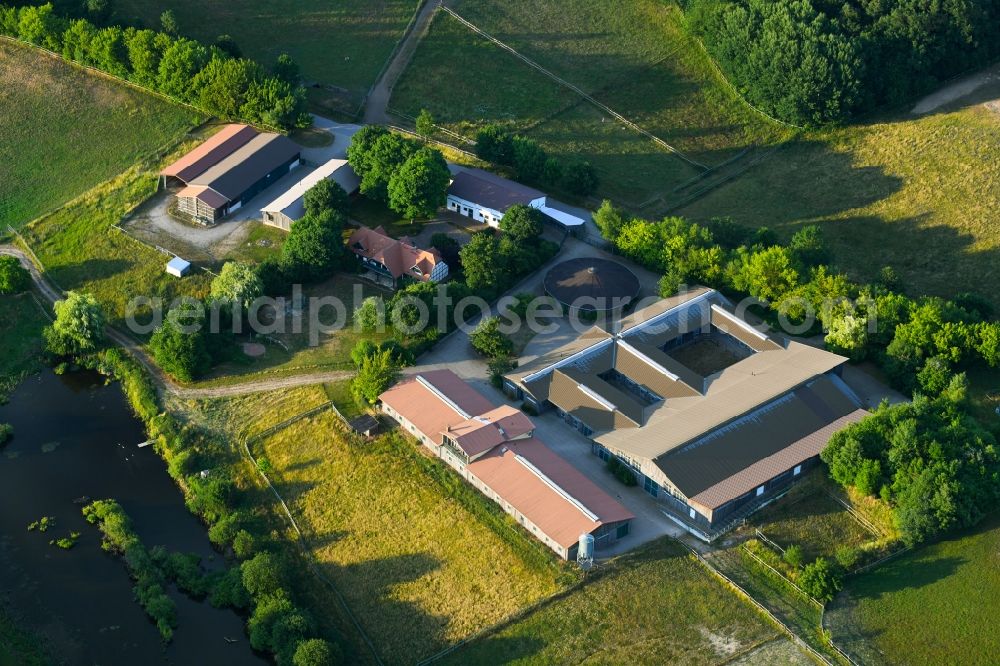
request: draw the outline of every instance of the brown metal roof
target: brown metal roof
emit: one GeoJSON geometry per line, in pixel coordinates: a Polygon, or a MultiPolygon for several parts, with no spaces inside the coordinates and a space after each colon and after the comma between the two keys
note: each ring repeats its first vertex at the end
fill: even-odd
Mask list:
{"type": "Polygon", "coordinates": [[[184,188],[178,192],[177,197],[182,198],[194,197],[198,199],[214,209],[219,209],[226,205],[229,201],[228,199],[209,187],[203,186],[192,185],[184,188]]]}
{"type": "Polygon", "coordinates": [[[348,242],[348,248],[356,255],[377,261],[383,264],[395,279],[405,274],[415,279],[425,281],[429,280],[433,268],[444,261],[437,249],[425,250],[417,247],[407,238],[400,240],[389,237],[381,226],[374,229],[362,226],[353,232],[348,242]],[[421,269],[420,275],[411,270],[415,266],[421,269]]]}
{"type": "Polygon", "coordinates": [[[834,421],[857,410],[857,404],[836,386],[833,379],[824,376],[756,409],[684,446],[657,457],[653,461],[676,488],[687,497],[693,497],[762,460],[775,456],[790,445],[834,421]]]}
{"type": "Polygon", "coordinates": [[[289,139],[279,134],[266,133],[258,135],[203,173],[191,180],[190,184],[210,187],[226,197],[231,201],[237,199],[251,186],[279,166],[300,154],[300,147],[289,139]]]}
{"type": "Polygon", "coordinates": [[[472,459],[494,448],[500,444],[530,434],[534,429],[534,425],[528,417],[516,408],[506,405],[501,406],[451,427],[443,434],[448,436],[472,459]]]}
{"type": "Polygon", "coordinates": [[[257,130],[245,124],[230,124],[225,126],[211,137],[173,163],[162,170],[160,175],[175,177],[187,183],[213,166],[224,159],[258,135],[257,130]]]}
{"type": "Polygon", "coordinates": [[[580,472],[535,437],[527,436],[535,427],[526,416],[509,406],[496,407],[450,370],[424,372],[403,380],[382,394],[379,399],[415,426],[419,431],[440,445],[443,432],[462,438],[473,435],[464,442],[477,451],[495,440],[501,425],[508,440],[498,443],[468,464],[467,470],[497,493],[503,501],[514,507],[551,539],[565,548],[572,546],[581,534],[590,533],[602,525],[632,519],[633,515],[580,472]]]}
{"type": "Polygon", "coordinates": [[[468,471],[483,482],[535,525],[552,540],[567,549],[576,543],[581,535],[591,533],[603,525],[633,519],[634,515],[535,437],[503,445],[468,465],[468,471]]]}
{"type": "Polygon", "coordinates": [[[828,443],[833,434],[851,424],[859,421],[869,414],[865,409],[856,409],[794,442],[772,454],[757,461],[734,474],[706,488],[691,498],[691,502],[709,509],[714,509],[753,490],[778,475],[820,454],[828,443]]]}
{"type": "MultiPolygon", "coordinates": [[[[612,338],[611,334],[597,326],[592,326],[575,339],[532,360],[523,363],[514,371],[505,376],[515,381],[527,379],[534,384],[534,380],[528,379],[535,373],[546,369],[570,358],[575,355],[592,348],[599,344],[612,338]]],[[[531,389],[534,395],[534,385],[531,389]]]]}
{"type": "MultiPolygon", "coordinates": [[[[611,411],[620,412],[637,426],[644,422],[643,405],[629,395],[615,387],[597,375],[593,370],[585,372],[569,366],[554,372],[564,374],[577,384],[572,391],[578,393],[583,392],[586,397],[590,392],[587,402],[596,404],[600,404],[599,399],[613,406],[611,411]]],[[[551,401],[559,406],[565,396],[553,393],[550,397],[551,401]]]]}
{"type": "Polygon", "coordinates": [[[704,394],[665,401],[651,412],[644,427],[636,431],[608,432],[597,438],[600,443],[641,458],[652,459],[691,441],[783,395],[816,377],[831,371],[846,362],[846,358],[790,340],[786,348],[758,352],[712,376],[706,383],[704,394]]]}
{"type": "Polygon", "coordinates": [[[455,175],[447,190],[448,194],[504,213],[511,206],[517,204],[525,205],[546,195],[542,192],[483,170],[472,168],[467,168],[455,175]]]}
{"type": "MultiPolygon", "coordinates": [[[[596,309],[605,310],[621,307],[636,297],[640,288],[639,280],[628,268],[618,262],[590,257],[567,260],[558,264],[548,271],[544,279],[544,290],[562,304],[579,307],[578,299],[594,299],[597,305],[596,309]]],[[[592,303],[588,303],[581,308],[592,311],[596,306],[592,303]]]]}

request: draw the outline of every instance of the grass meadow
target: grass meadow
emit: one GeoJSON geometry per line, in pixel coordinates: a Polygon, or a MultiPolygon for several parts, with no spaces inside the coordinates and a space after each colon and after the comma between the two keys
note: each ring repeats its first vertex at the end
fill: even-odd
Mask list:
{"type": "Polygon", "coordinates": [[[973,531],[907,553],[865,574],[847,579],[847,607],[828,615],[834,631],[834,639],[852,651],[864,655],[866,646],[850,639],[860,637],[878,651],[875,659],[895,664],[989,663],[1000,653],[1000,634],[996,628],[996,617],[1000,609],[1000,514],[995,514],[973,531]],[[841,633],[845,620],[850,626],[841,633]]]}
{"type": "Polygon", "coordinates": [[[752,227],[768,226],[786,239],[805,224],[819,224],[833,249],[838,266],[859,282],[871,281],[882,266],[893,265],[910,294],[952,296],[965,291],[976,291],[1000,306],[1000,237],[995,217],[1000,204],[1000,115],[976,103],[916,117],[903,112],[894,117],[810,135],[791,142],[740,177],[677,212],[697,220],[723,216],[752,227]]]}
{"type": "Polygon", "coordinates": [[[478,639],[442,660],[442,664],[468,665],[506,663],[511,664],[614,664],[702,664],[723,663],[777,637],[778,631],[748,603],[742,602],[690,556],[682,546],[669,539],[660,539],[597,569],[581,587],[478,639]]]}
{"type": "Polygon", "coordinates": [[[179,296],[188,295],[199,297],[207,295],[211,277],[196,269],[190,276],[180,280],[166,274],[164,268],[167,257],[116,229],[115,225],[123,215],[152,194],[157,181],[156,168],[148,169],[140,165],[93,189],[56,212],[36,220],[23,230],[24,237],[46,269],[47,276],[62,290],[77,290],[92,293],[102,305],[110,322],[119,325],[123,323],[129,301],[136,296],[162,297],[166,303],[179,296]]]}
{"type": "Polygon", "coordinates": [[[41,307],[29,293],[16,296],[0,296],[0,336],[3,352],[0,356],[0,402],[2,402],[23,376],[40,368],[40,354],[43,350],[42,329],[49,323],[49,319],[44,315],[41,307]]]}
{"type": "Polygon", "coordinates": [[[283,329],[255,339],[265,344],[265,354],[255,358],[242,358],[237,362],[229,362],[218,366],[206,377],[197,383],[200,388],[246,382],[266,374],[268,378],[323,371],[352,371],[356,368],[350,358],[351,349],[363,338],[381,342],[393,336],[391,329],[364,333],[354,327],[353,310],[366,298],[374,295],[391,296],[388,292],[370,283],[350,275],[338,273],[324,282],[303,286],[304,306],[300,313],[286,316],[283,329]],[[334,297],[344,304],[344,310],[324,306],[316,312],[310,311],[308,306],[310,297],[323,298],[334,297]],[[340,328],[324,332],[310,323],[314,317],[324,326],[333,326],[339,323],[340,328]],[[312,343],[310,331],[315,331],[317,345],[312,343]]]}
{"type": "Polygon", "coordinates": [[[196,112],[161,100],[101,76],[94,75],[30,47],[0,39],[0,88],[2,95],[3,121],[0,125],[0,213],[0,229],[10,225],[18,227],[120,173],[141,159],[179,137],[191,126],[199,121],[196,112]]]}
{"type": "Polygon", "coordinates": [[[151,0],[119,0],[115,5],[116,20],[129,23],[140,22],[146,26],[159,27],[159,17],[165,9],[172,9],[177,17],[181,34],[210,44],[223,32],[233,37],[244,54],[268,66],[284,51],[300,65],[305,80],[336,86],[346,91],[355,109],[380,71],[419,5],[418,0],[339,0],[332,2],[321,0],[280,0],[264,3],[254,0],[235,0],[228,2],[203,2],[196,0],[170,0],[166,2],[151,0]]]}
{"type": "Polygon", "coordinates": [[[761,510],[749,519],[753,527],[760,530],[766,537],[784,548],[797,544],[802,548],[805,561],[810,561],[821,556],[832,560],[839,546],[859,547],[880,537],[864,526],[826,492],[827,480],[820,477],[823,471],[816,470],[805,480],[796,486],[781,500],[761,510]]]}
{"type": "MultiPolygon", "coordinates": [[[[296,422],[253,445],[254,456],[266,458],[272,470],[269,474],[307,536],[311,553],[322,573],[336,584],[387,663],[413,663],[559,589],[569,576],[546,549],[523,534],[499,509],[394,431],[366,443],[346,436],[337,417],[329,411],[296,422]]],[[[346,383],[191,404],[196,417],[231,435],[255,435],[291,416],[326,402],[332,396],[341,404],[345,401],[346,383]]],[[[325,588],[316,584],[310,597],[317,617],[338,614],[336,598],[325,588]]]]}
{"type": "MultiPolygon", "coordinates": [[[[595,0],[554,0],[500,3],[465,0],[455,7],[461,15],[695,159],[711,166],[722,163],[747,146],[772,143],[788,135],[783,129],[755,114],[730,91],[712,69],[710,61],[682,29],[683,16],[676,6],[651,0],[631,3],[602,3],[595,0]]],[[[701,172],[651,140],[611,119],[605,113],[440,11],[407,70],[394,89],[392,107],[410,116],[427,107],[443,127],[471,137],[479,125],[496,121],[540,141],[550,153],[566,160],[590,160],[603,181],[599,194],[633,207],[664,195],[701,172]]]]}

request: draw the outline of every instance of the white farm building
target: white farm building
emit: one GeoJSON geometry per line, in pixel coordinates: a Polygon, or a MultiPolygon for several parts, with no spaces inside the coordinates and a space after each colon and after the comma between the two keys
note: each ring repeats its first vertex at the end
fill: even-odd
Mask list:
{"type": "Polygon", "coordinates": [[[543,192],[480,169],[462,167],[457,169],[447,191],[447,209],[497,228],[505,212],[513,205],[525,205],[539,210],[556,222],[569,227],[583,225],[590,215],[587,211],[552,200],[543,192]]]}

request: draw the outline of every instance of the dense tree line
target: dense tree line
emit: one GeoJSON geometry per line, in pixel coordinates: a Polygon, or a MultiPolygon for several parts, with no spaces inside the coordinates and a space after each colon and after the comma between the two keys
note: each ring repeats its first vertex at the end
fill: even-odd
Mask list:
{"type": "Polygon", "coordinates": [[[393,211],[411,219],[432,217],[446,201],[446,193],[451,177],[446,161],[440,151],[376,125],[367,125],[354,135],[347,152],[348,161],[360,179],[360,190],[365,196],[384,203],[393,211]]]}
{"type": "Polygon", "coordinates": [[[497,124],[488,124],[478,131],[476,137],[476,154],[482,160],[514,169],[519,179],[528,183],[561,187],[569,192],[582,196],[592,195],[600,183],[595,170],[589,162],[579,161],[565,165],[556,158],[551,156],[533,139],[508,132],[497,124]]]}
{"type": "Polygon", "coordinates": [[[899,104],[929,90],[958,73],[987,64],[1000,55],[1000,5],[992,0],[799,0],[687,0],[689,24],[729,78],[752,103],[778,118],[799,125],[813,125],[847,119],[851,114],[883,105],[899,104]]]}
{"type": "Polygon", "coordinates": [[[894,519],[906,543],[911,545],[939,535],[949,529],[973,526],[994,508],[1000,496],[1000,458],[994,437],[966,412],[964,405],[966,388],[964,375],[955,375],[941,394],[935,397],[915,396],[914,402],[890,406],[884,403],[869,417],[835,434],[821,456],[829,466],[831,476],[844,486],[852,486],[866,495],[879,496],[893,508],[894,519]]]}
{"type": "Polygon", "coordinates": [[[231,48],[227,50],[217,45],[205,46],[196,41],[153,30],[114,26],[99,27],[87,19],[67,19],[55,14],[51,3],[39,6],[10,7],[0,5],[0,32],[63,54],[65,58],[100,70],[199,107],[214,116],[263,124],[285,130],[310,125],[311,119],[306,110],[305,91],[295,78],[289,78],[295,67],[285,59],[276,64],[276,74],[271,74],[255,61],[233,56],[231,48]]]}
{"type": "Polygon", "coordinates": [[[770,304],[774,314],[793,326],[803,325],[812,313],[815,318],[815,332],[823,330],[828,348],[857,360],[868,358],[880,363],[898,389],[936,394],[944,388],[954,371],[977,366],[1000,366],[1000,322],[989,320],[994,311],[988,301],[968,293],[951,300],[934,297],[911,298],[901,293],[899,282],[890,268],[884,269],[876,283],[858,286],[831,265],[832,257],[817,226],[804,226],[783,246],[767,228],[752,230],[723,219],[701,225],[676,217],[655,221],[631,218],[605,201],[594,217],[603,234],[624,255],[664,275],[660,283],[661,296],[673,295],[682,284],[704,284],[738,294],[747,294],[770,304]]]}

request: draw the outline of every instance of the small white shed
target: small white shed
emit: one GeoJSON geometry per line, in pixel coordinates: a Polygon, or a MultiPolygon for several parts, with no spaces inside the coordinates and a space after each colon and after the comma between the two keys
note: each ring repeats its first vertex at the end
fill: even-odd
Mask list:
{"type": "Polygon", "coordinates": [[[169,274],[179,278],[183,277],[190,272],[191,263],[179,257],[175,257],[166,264],[166,272],[169,274]]]}

